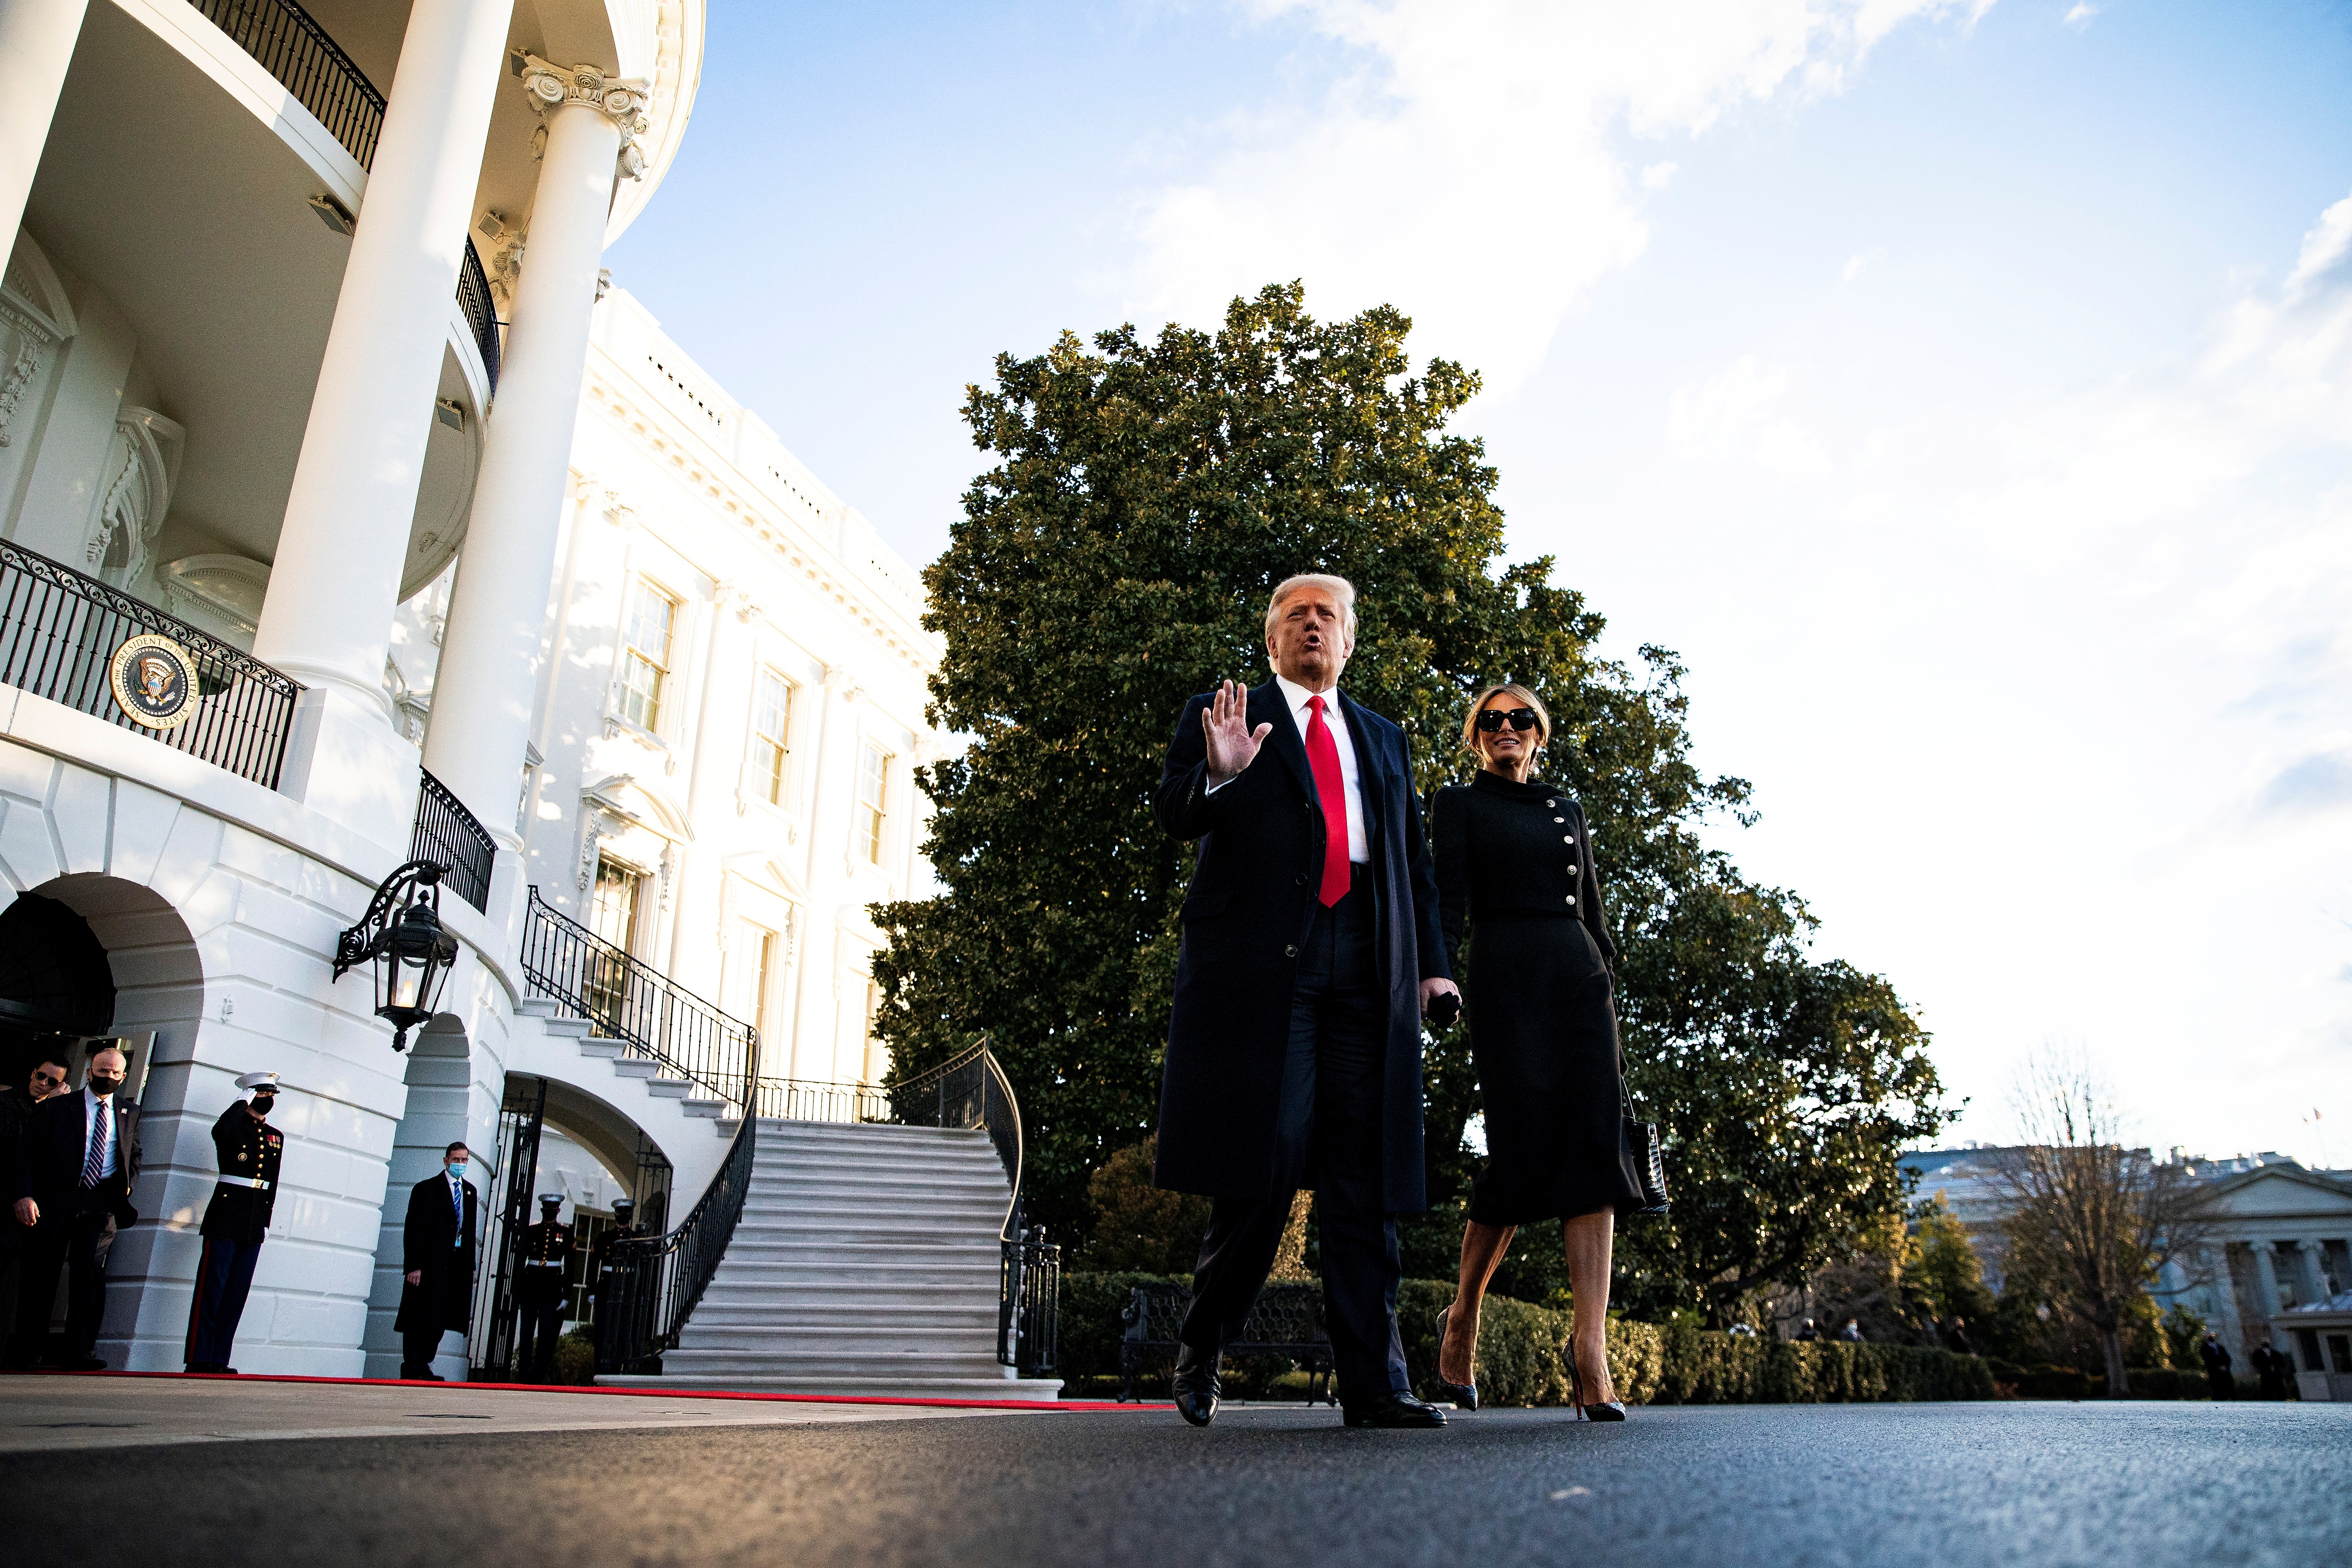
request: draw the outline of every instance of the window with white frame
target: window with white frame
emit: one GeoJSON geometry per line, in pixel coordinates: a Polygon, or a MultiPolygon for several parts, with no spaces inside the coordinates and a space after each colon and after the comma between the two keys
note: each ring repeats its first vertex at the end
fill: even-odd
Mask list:
{"type": "Polygon", "coordinates": [[[792,692],[792,685],[773,669],[762,668],[758,673],[751,727],[751,766],[752,790],[761,799],[779,805],[783,802],[792,692]]]}
{"type": "Polygon", "coordinates": [[[619,700],[621,718],[648,731],[657,731],[671,667],[671,652],[678,601],[646,578],[637,582],[624,632],[619,700]]]}
{"type": "Polygon", "coordinates": [[[891,752],[870,742],[861,751],[857,788],[857,805],[854,827],[856,850],[861,858],[879,865],[887,808],[887,786],[891,752]]]}

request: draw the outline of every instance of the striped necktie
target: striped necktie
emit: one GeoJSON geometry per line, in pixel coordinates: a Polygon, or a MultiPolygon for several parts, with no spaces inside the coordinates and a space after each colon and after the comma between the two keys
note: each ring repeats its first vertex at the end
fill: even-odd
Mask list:
{"type": "Polygon", "coordinates": [[[83,1188],[94,1187],[101,1178],[106,1169],[110,1130],[111,1106],[108,1100],[96,1100],[96,1118],[88,1143],[88,1150],[80,1184],[83,1188]]]}

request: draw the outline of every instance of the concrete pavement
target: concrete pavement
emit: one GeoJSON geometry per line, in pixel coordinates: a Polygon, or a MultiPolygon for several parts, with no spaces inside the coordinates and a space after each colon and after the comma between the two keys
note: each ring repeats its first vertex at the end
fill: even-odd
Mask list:
{"type": "MultiPolygon", "coordinates": [[[[119,1446],[108,1453],[13,1452],[3,1554],[12,1563],[415,1563],[1066,1564],[1176,1563],[1190,1568],[1495,1564],[1974,1564],[2305,1565],[2352,1562],[2351,1405],[2154,1403],[1723,1407],[1639,1410],[1622,1426],[1575,1424],[1558,1411],[1481,1411],[1433,1434],[1345,1431],[1329,1410],[1234,1409],[1200,1433],[1165,1411],[818,1418],[803,1405],[779,1422],[713,1414],[688,1426],[522,1429],[553,1415],[521,1411],[495,1430],[119,1446]]],[[[405,1389],[352,1417],[415,1432],[418,1415],[445,1409],[405,1389]]],[[[87,1418],[142,1419],[136,1398],[87,1418]]],[[[692,1402],[647,1401],[666,1421],[692,1402]]]]}

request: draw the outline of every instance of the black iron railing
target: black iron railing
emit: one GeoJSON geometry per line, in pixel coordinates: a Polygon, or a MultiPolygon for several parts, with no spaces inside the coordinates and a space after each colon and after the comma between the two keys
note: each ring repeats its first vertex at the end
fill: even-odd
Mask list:
{"type": "Polygon", "coordinates": [[[887,1121],[892,1118],[889,1093],[878,1086],[863,1083],[760,1078],[754,1082],[753,1094],[757,1115],[769,1119],[831,1122],[887,1121]]]}
{"type": "Polygon", "coordinates": [[[1022,1189],[1024,1144],[1020,1108],[1010,1083],[983,1037],[965,1052],[940,1067],[887,1087],[894,1120],[907,1125],[985,1129],[1005,1169],[1012,1195],[1000,1230],[1001,1270],[998,1360],[1026,1375],[1051,1373],[1058,1364],[1059,1246],[1046,1242],[1044,1229],[1026,1226],[1022,1189]]]}
{"type": "Polygon", "coordinates": [[[719,1264],[741,1215],[754,1164],[758,1118],[745,1117],[718,1174],[680,1225],[663,1235],[611,1237],[594,1278],[597,1370],[601,1373],[657,1370],[659,1353],[678,1344],[679,1333],[719,1264]]]}
{"type": "Polygon", "coordinates": [[[10,685],[130,730],[272,789],[278,786],[299,685],[279,671],[116,588],[15,544],[0,542],[0,684],[10,685]],[[136,722],[116,701],[110,674],[112,658],[126,641],[142,634],[167,637],[188,654],[198,674],[194,712],[173,727],[158,729],[136,722]]]}
{"type": "Polygon", "coordinates": [[[383,119],[385,99],[321,26],[292,0],[190,0],[191,5],[246,51],[288,89],[364,168],[371,165],[383,119]]]}
{"type": "Polygon", "coordinates": [[[462,245],[462,258],[456,294],[476,341],[490,391],[495,392],[500,367],[500,342],[493,301],[487,276],[470,238],[462,245]]]}
{"type": "Polygon", "coordinates": [[[485,913],[496,849],[490,836],[470,811],[431,772],[421,770],[421,787],[409,858],[429,859],[448,867],[441,884],[485,913]]]}
{"type": "Polygon", "coordinates": [[[670,1077],[686,1079],[740,1110],[752,1100],[757,1073],[757,1031],[752,1026],[734,1018],[546,904],[531,887],[520,959],[531,990],[570,1009],[572,1016],[587,1020],[601,1037],[620,1042],[628,1057],[655,1062],[670,1077]]]}

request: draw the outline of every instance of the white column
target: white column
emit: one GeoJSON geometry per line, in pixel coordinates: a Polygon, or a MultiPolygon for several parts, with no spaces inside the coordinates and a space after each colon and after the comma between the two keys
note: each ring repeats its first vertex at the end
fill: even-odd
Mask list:
{"type": "Polygon", "coordinates": [[[2325,1302],[2329,1299],[2326,1285],[2322,1253],[2323,1242],[2305,1238],[2295,1242],[2301,1283],[2299,1293],[2304,1303],[2325,1302]]]}
{"type": "Polygon", "coordinates": [[[382,679],[442,364],[450,310],[504,51],[512,0],[417,0],[412,8],[305,432],[255,643],[255,654],[308,686],[289,752],[288,790],[316,808],[373,835],[405,844],[415,786],[414,752],[395,736],[382,679]]]}
{"type": "Polygon", "coordinates": [[[86,0],[0,0],[0,246],[12,246],[23,216],[86,10],[86,0]]]}
{"type": "Polygon", "coordinates": [[[445,632],[425,753],[426,767],[465,802],[502,843],[516,847],[516,805],[545,629],[545,609],[583,375],[598,269],[616,172],[631,174],[642,163],[626,136],[641,126],[642,88],[610,79],[593,67],[559,68],[528,56],[523,85],[545,118],[545,144],[496,404],[485,429],[485,450],[445,632]]]}
{"type": "Polygon", "coordinates": [[[2259,1304],[2266,1321],[2276,1316],[2282,1309],[2275,1268],[2274,1243],[2265,1237],[2252,1243],[2256,1269],[2259,1304]]]}

